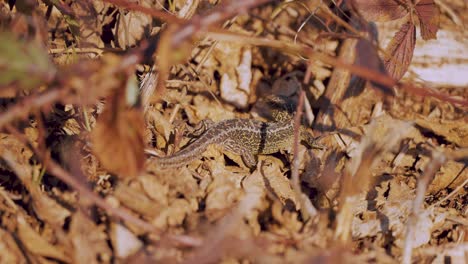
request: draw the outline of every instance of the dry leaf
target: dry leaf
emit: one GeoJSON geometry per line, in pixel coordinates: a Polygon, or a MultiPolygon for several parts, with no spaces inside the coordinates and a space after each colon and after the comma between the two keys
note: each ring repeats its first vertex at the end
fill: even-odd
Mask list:
{"type": "Polygon", "coordinates": [[[38,185],[32,185],[29,189],[31,195],[33,199],[33,204],[34,210],[40,219],[44,221],[52,226],[56,227],[60,227],[64,225],[66,218],[70,216],[70,211],[65,208],[41,191],[38,185]]]}
{"type": "MultiPolygon", "coordinates": [[[[123,11],[119,13],[117,25],[113,28],[113,32],[116,37],[119,47],[124,48],[131,47],[135,46],[138,42],[145,38],[149,38],[151,34],[155,34],[158,28],[152,26],[152,17],[146,14],[138,12],[125,12],[123,11]],[[153,29],[150,33],[149,29],[153,29]]],[[[149,0],[142,0],[144,1],[139,1],[139,5],[145,7],[150,7],[153,5],[153,1],[149,0]]]]}
{"type": "Polygon", "coordinates": [[[389,75],[395,79],[400,80],[406,72],[411,62],[412,57],[415,46],[415,25],[410,22],[408,22],[401,26],[400,30],[394,36],[386,48],[384,55],[384,61],[385,67],[389,75]]]}
{"type": "Polygon", "coordinates": [[[103,48],[104,44],[102,38],[101,39],[102,30],[99,26],[104,17],[106,10],[102,5],[97,4],[93,4],[94,1],[86,2],[88,1],[80,1],[74,2],[70,6],[72,13],[71,17],[70,14],[71,13],[65,14],[69,16],[67,20],[70,29],[75,36],[81,40],[81,42],[90,45],[97,47],[103,48]],[[97,19],[89,19],[89,17],[93,17],[97,19]]]}
{"type": "Polygon", "coordinates": [[[187,215],[196,211],[198,205],[192,206],[195,204],[190,204],[187,200],[183,199],[176,199],[167,207],[158,212],[158,216],[150,222],[158,228],[164,228],[178,226],[182,225],[187,215]]]}
{"type": "Polygon", "coordinates": [[[467,119],[463,118],[459,120],[438,120],[430,119],[422,116],[414,121],[417,125],[438,135],[444,137],[448,141],[457,145],[461,147],[468,147],[468,128],[467,119]]]}
{"type": "Polygon", "coordinates": [[[122,204],[138,213],[151,217],[155,216],[159,213],[157,209],[158,205],[154,201],[150,200],[142,190],[138,188],[134,188],[123,184],[118,184],[115,188],[114,195],[122,204]]]}
{"type": "Polygon", "coordinates": [[[165,185],[160,182],[154,177],[150,175],[144,175],[140,177],[139,176],[138,180],[141,184],[141,187],[144,191],[147,196],[158,203],[162,205],[168,205],[168,200],[169,186],[165,185]]]}
{"type": "Polygon", "coordinates": [[[105,232],[105,226],[98,226],[90,219],[78,210],[72,217],[70,225],[69,238],[73,246],[73,257],[74,263],[99,263],[99,259],[106,263],[106,260],[110,261],[111,253],[108,243],[108,236],[105,232]]]}
{"type": "Polygon", "coordinates": [[[415,7],[416,13],[420,21],[420,25],[421,35],[424,40],[436,39],[437,32],[439,28],[439,11],[435,4],[433,0],[420,0],[415,7]]]}
{"type": "MultiPolygon", "coordinates": [[[[0,133],[0,157],[4,157],[7,152],[13,158],[15,162],[22,164],[29,164],[29,159],[33,156],[33,152],[22,143],[18,139],[11,135],[0,133]]],[[[7,170],[11,169],[5,165],[4,161],[0,158],[0,169],[7,170]]],[[[23,175],[18,175],[21,176],[23,175]]]]}
{"type": "Polygon", "coordinates": [[[245,175],[228,171],[222,161],[212,160],[214,161],[208,161],[211,172],[212,170],[213,179],[206,189],[207,194],[206,199],[206,206],[205,213],[209,220],[212,221],[216,220],[228,213],[240,199],[242,193],[240,185],[241,180],[245,175]]]}
{"type": "Polygon", "coordinates": [[[112,96],[110,101],[106,108],[98,120],[98,123],[92,132],[91,137],[93,144],[93,150],[106,169],[116,174],[120,177],[136,177],[142,170],[145,162],[144,147],[144,139],[145,123],[142,113],[137,109],[128,107],[125,98],[125,89],[121,89],[112,96]]]}
{"type": "MultiPolygon", "coordinates": [[[[249,102],[249,96],[251,93],[252,71],[252,52],[251,48],[242,43],[236,42],[222,41],[215,45],[212,52],[208,54],[208,57],[206,61],[203,65],[204,70],[209,73],[212,79],[216,79],[218,73],[221,77],[219,88],[221,98],[239,108],[243,109],[247,107],[249,102]]],[[[250,34],[235,24],[230,27],[230,31],[243,34],[250,34]]],[[[202,59],[205,53],[201,53],[198,60],[202,59]]]]}
{"type": "Polygon", "coordinates": [[[405,228],[404,224],[409,216],[412,206],[412,202],[414,198],[414,191],[409,188],[405,183],[397,183],[396,179],[381,184],[381,187],[376,187],[378,195],[376,199],[376,205],[379,213],[367,210],[368,202],[365,198],[359,201],[359,206],[355,206],[352,227],[352,234],[354,238],[359,238],[376,236],[380,232],[386,232],[391,231],[394,237],[401,238],[405,228]]]}
{"type": "Polygon", "coordinates": [[[18,228],[18,235],[20,240],[28,251],[35,254],[45,257],[53,258],[70,264],[71,260],[70,257],[66,254],[64,250],[58,247],[51,244],[46,240],[39,234],[28,224],[23,216],[19,215],[17,216],[18,228]]]}
{"type": "Polygon", "coordinates": [[[444,164],[436,174],[433,180],[429,186],[427,191],[431,194],[434,194],[446,188],[455,188],[464,182],[468,177],[468,173],[462,171],[466,170],[466,165],[460,162],[457,162],[450,160],[444,164]]]}
{"type": "Polygon", "coordinates": [[[408,13],[403,5],[397,1],[393,0],[351,0],[352,4],[364,18],[368,21],[385,22],[401,18],[408,13]]]}
{"type": "Polygon", "coordinates": [[[28,263],[17,244],[14,238],[11,234],[4,230],[0,228],[0,253],[1,251],[0,258],[0,263],[16,263],[23,264],[28,263]]]}
{"type": "Polygon", "coordinates": [[[268,158],[269,161],[264,161],[264,166],[262,166],[262,174],[265,181],[265,187],[274,193],[278,197],[280,201],[283,206],[292,207],[296,210],[300,210],[300,204],[297,200],[296,194],[293,189],[289,180],[281,171],[281,166],[282,162],[280,160],[272,158],[268,158]]]}
{"type": "Polygon", "coordinates": [[[70,214],[70,212],[55,201],[42,192],[38,184],[33,182],[33,175],[39,175],[41,167],[37,166],[33,169],[26,158],[29,156],[28,151],[24,151],[23,156],[14,156],[14,154],[18,154],[22,152],[11,152],[16,147],[20,147],[23,151],[22,143],[13,138],[7,137],[0,141],[0,147],[8,146],[10,148],[6,148],[0,151],[0,157],[4,158],[8,165],[15,173],[29,192],[32,198],[32,203],[34,210],[40,219],[53,226],[63,226],[65,220],[70,214]]]}

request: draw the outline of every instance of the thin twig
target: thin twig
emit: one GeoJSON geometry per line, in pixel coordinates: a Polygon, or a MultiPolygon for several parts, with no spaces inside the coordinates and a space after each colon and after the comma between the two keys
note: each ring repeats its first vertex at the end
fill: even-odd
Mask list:
{"type": "Polygon", "coordinates": [[[296,191],[301,189],[300,188],[299,173],[298,174],[299,168],[298,170],[299,166],[298,151],[299,151],[300,129],[302,113],[302,110],[304,102],[304,92],[301,90],[299,94],[299,99],[296,110],[296,113],[294,117],[294,137],[293,152],[292,173],[292,177],[293,185],[297,188],[296,191]]]}
{"type": "Polygon", "coordinates": [[[412,211],[408,219],[406,227],[405,244],[403,249],[402,264],[411,264],[411,260],[413,248],[413,243],[415,235],[417,223],[418,223],[419,219],[418,219],[422,209],[426,191],[428,186],[441,166],[445,163],[446,159],[445,155],[440,152],[434,152],[432,157],[432,161],[425,167],[423,176],[418,180],[416,191],[416,196],[413,202],[413,206],[412,211]]]}
{"type": "Polygon", "coordinates": [[[23,116],[27,116],[33,109],[41,107],[46,105],[50,105],[55,102],[60,100],[65,94],[63,89],[50,89],[43,93],[36,95],[32,95],[25,98],[19,102],[14,105],[10,107],[0,115],[0,128],[11,122],[17,118],[23,116]]]}
{"type": "Polygon", "coordinates": [[[309,213],[306,208],[306,202],[302,199],[304,199],[302,193],[299,175],[299,155],[300,131],[302,111],[304,104],[305,98],[305,94],[303,90],[300,90],[299,97],[299,101],[297,105],[296,112],[294,119],[294,132],[293,153],[293,157],[291,173],[292,182],[292,186],[295,192],[297,198],[301,205],[301,212],[304,219],[307,220],[311,217],[309,213]]]}

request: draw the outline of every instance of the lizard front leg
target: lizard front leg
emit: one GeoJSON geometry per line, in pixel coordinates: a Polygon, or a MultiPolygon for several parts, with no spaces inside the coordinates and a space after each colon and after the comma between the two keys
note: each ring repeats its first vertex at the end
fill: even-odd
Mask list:
{"type": "Polygon", "coordinates": [[[311,135],[306,129],[306,128],[301,126],[300,131],[300,135],[301,141],[304,141],[310,148],[317,149],[325,149],[325,146],[318,143],[317,144],[317,139],[321,138],[320,137],[316,138],[311,135]]]}

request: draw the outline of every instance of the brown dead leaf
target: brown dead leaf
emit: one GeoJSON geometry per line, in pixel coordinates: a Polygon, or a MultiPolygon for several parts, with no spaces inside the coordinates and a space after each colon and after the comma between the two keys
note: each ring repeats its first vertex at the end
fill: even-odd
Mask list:
{"type": "MultiPolygon", "coordinates": [[[[227,170],[222,161],[213,160],[208,162],[212,172],[213,178],[212,182],[208,186],[206,190],[207,194],[206,199],[206,205],[205,214],[210,221],[216,220],[225,215],[238,202],[241,197],[242,192],[241,190],[240,183],[244,175],[227,170]]],[[[213,148],[209,148],[211,149],[215,152],[213,148]]]]}
{"type": "MultiPolygon", "coordinates": [[[[0,151],[0,155],[7,163],[10,169],[12,169],[29,192],[32,198],[32,204],[35,212],[39,218],[54,227],[63,226],[66,218],[70,216],[70,212],[40,190],[40,186],[36,183],[33,182],[33,176],[39,174],[42,167],[37,166],[33,168],[29,163],[25,156],[20,156],[18,152],[12,152],[11,149],[4,149],[4,151],[0,151]]],[[[12,147],[16,145],[18,147],[22,145],[20,142],[13,138],[8,137],[0,141],[0,147],[2,147],[3,143],[8,143],[12,147]]]]}
{"type": "Polygon", "coordinates": [[[450,160],[444,164],[436,174],[433,180],[429,186],[427,191],[431,194],[434,194],[443,189],[448,187],[455,188],[468,178],[468,173],[463,173],[464,170],[466,170],[465,166],[463,163],[450,160]]]}
{"type": "Polygon", "coordinates": [[[168,200],[169,186],[163,184],[154,177],[150,175],[144,175],[140,177],[139,176],[138,180],[140,183],[142,189],[148,197],[159,204],[167,206],[168,204],[168,200]]]}
{"type": "MultiPolygon", "coordinates": [[[[152,21],[152,17],[146,14],[137,12],[123,12],[123,11],[119,13],[118,21],[116,27],[114,27],[113,32],[116,37],[118,43],[121,48],[131,47],[135,45],[144,38],[149,38],[151,34],[154,34],[158,28],[151,25],[152,21]],[[150,32],[149,29],[152,29],[153,32],[150,32]]],[[[154,1],[148,0],[142,0],[144,1],[139,1],[139,5],[146,7],[152,7],[154,1]]]]}
{"type": "Polygon", "coordinates": [[[262,172],[263,178],[265,182],[265,187],[274,193],[279,200],[283,206],[292,207],[296,210],[300,210],[301,204],[297,200],[296,194],[293,189],[291,183],[284,173],[282,173],[280,167],[282,163],[279,159],[269,158],[267,162],[262,162],[265,164],[262,168],[262,172]]]}
{"type": "Polygon", "coordinates": [[[74,263],[99,263],[98,259],[102,260],[105,263],[110,260],[111,252],[107,241],[108,237],[105,231],[105,226],[98,226],[81,212],[77,211],[72,217],[70,227],[69,238],[73,246],[73,256],[74,263]]]}
{"type": "Polygon", "coordinates": [[[391,229],[393,236],[401,238],[404,231],[404,226],[403,224],[407,219],[411,211],[412,206],[412,202],[415,196],[414,191],[409,188],[409,186],[401,182],[399,183],[395,180],[382,183],[380,187],[377,187],[377,193],[376,204],[381,215],[379,218],[375,213],[367,209],[368,201],[363,199],[359,201],[359,206],[355,206],[352,227],[352,233],[354,238],[359,238],[376,236],[380,232],[387,232],[391,229]]]}
{"type": "Polygon", "coordinates": [[[69,15],[68,20],[70,31],[79,39],[83,46],[90,45],[101,48],[105,46],[101,37],[102,33],[102,25],[100,25],[104,15],[108,9],[104,6],[110,6],[106,3],[105,5],[92,3],[95,1],[79,1],[77,2],[73,2],[70,6],[72,12],[66,15],[69,15]],[[89,19],[90,17],[94,17],[98,19],[89,19]]]}
{"type": "Polygon", "coordinates": [[[428,118],[421,116],[414,121],[418,126],[430,131],[438,135],[444,137],[448,141],[457,145],[461,147],[468,147],[468,125],[466,117],[459,120],[452,120],[454,121],[446,120],[432,120],[428,118]]]}
{"type": "Polygon", "coordinates": [[[116,174],[120,177],[136,177],[142,170],[145,162],[144,147],[144,138],[145,124],[142,112],[137,109],[128,107],[125,100],[125,89],[121,89],[112,95],[106,108],[98,120],[98,123],[92,132],[91,136],[94,151],[106,169],[116,174]]]}
{"type": "MultiPolygon", "coordinates": [[[[22,164],[29,164],[29,159],[33,156],[33,152],[22,143],[18,139],[11,135],[0,133],[0,157],[4,157],[6,153],[10,154],[12,159],[16,162],[22,164]]],[[[0,169],[9,170],[11,169],[5,166],[4,161],[0,159],[0,169]]]]}
{"type": "Polygon", "coordinates": [[[19,264],[28,263],[26,260],[20,249],[16,243],[14,238],[11,234],[4,230],[0,228],[0,253],[1,251],[0,258],[0,263],[21,263],[19,264]]]}
{"type": "Polygon", "coordinates": [[[384,153],[395,147],[412,128],[410,123],[392,119],[386,115],[382,115],[364,127],[364,131],[365,137],[361,138],[361,142],[355,149],[356,153],[350,153],[352,160],[347,165],[343,175],[343,181],[339,198],[342,202],[341,209],[337,217],[337,223],[338,227],[335,232],[335,235],[345,241],[349,240],[352,229],[353,211],[356,203],[360,200],[359,196],[363,193],[368,192],[375,180],[372,174],[374,166],[381,160],[384,153]],[[388,122],[389,119],[395,122],[388,122]]]}
{"type": "Polygon", "coordinates": [[[149,199],[141,189],[131,187],[127,185],[123,184],[118,184],[115,188],[114,195],[122,204],[138,213],[151,217],[155,216],[159,213],[157,209],[158,205],[153,201],[149,199]]]}
{"type": "Polygon", "coordinates": [[[44,193],[40,191],[39,185],[33,185],[29,190],[31,195],[33,199],[33,203],[34,211],[38,214],[39,218],[52,226],[56,227],[60,227],[64,225],[66,218],[70,216],[70,211],[65,208],[44,193]]]}
{"type": "Polygon", "coordinates": [[[17,216],[18,228],[18,235],[20,240],[28,251],[35,254],[45,257],[53,258],[59,260],[63,262],[70,263],[71,261],[70,257],[65,253],[64,249],[51,244],[43,237],[39,234],[28,224],[23,216],[19,215],[17,216]]]}
{"type": "Polygon", "coordinates": [[[368,21],[385,22],[401,18],[408,13],[404,5],[394,0],[352,0],[352,4],[364,18],[368,21]]]}
{"type": "Polygon", "coordinates": [[[384,54],[384,64],[387,71],[390,76],[397,80],[401,79],[406,72],[411,62],[413,56],[413,52],[415,47],[415,25],[410,22],[408,22],[401,26],[400,30],[394,36],[386,48],[384,54]]]}
{"type": "Polygon", "coordinates": [[[196,95],[193,99],[193,106],[186,107],[185,111],[189,119],[190,123],[195,124],[199,122],[204,119],[209,119],[217,122],[222,120],[236,117],[232,111],[227,111],[226,107],[221,105],[214,100],[210,100],[205,96],[200,95],[196,95]]]}
{"type": "Polygon", "coordinates": [[[417,3],[415,10],[420,22],[421,35],[424,40],[437,39],[436,35],[439,28],[439,22],[440,18],[439,15],[439,11],[435,4],[433,0],[422,0],[417,3]]]}
{"type": "Polygon", "coordinates": [[[176,199],[167,207],[163,208],[158,212],[158,216],[150,222],[158,228],[164,229],[168,227],[173,227],[182,225],[187,216],[188,215],[194,212],[198,209],[198,204],[190,203],[185,199],[176,199]]]}

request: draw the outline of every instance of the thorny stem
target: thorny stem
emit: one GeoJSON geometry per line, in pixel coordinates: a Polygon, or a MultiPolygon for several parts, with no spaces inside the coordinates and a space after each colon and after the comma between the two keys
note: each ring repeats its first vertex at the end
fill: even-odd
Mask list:
{"type": "Polygon", "coordinates": [[[301,119],[302,115],[302,111],[304,103],[305,94],[302,89],[299,94],[299,101],[297,105],[296,113],[294,117],[294,134],[293,153],[293,157],[291,174],[293,186],[296,196],[298,200],[301,205],[301,212],[304,219],[306,220],[310,218],[310,216],[305,207],[305,203],[303,202],[303,198],[301,188],[299,176],[299,158],[298,156],[299,148],[301,119]]]}

